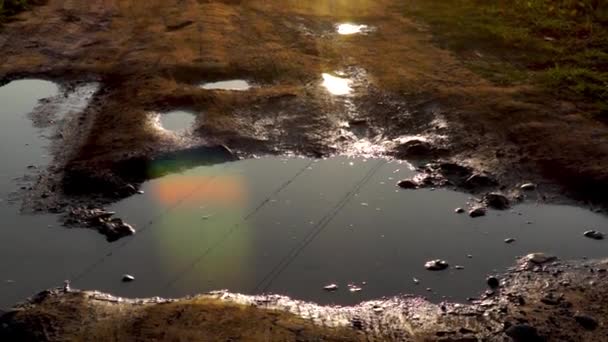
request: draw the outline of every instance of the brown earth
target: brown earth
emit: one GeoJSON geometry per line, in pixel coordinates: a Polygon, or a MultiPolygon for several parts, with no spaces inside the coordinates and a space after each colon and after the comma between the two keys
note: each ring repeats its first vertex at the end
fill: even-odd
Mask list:
{"type": "Polygon", "coordinates": [[[439,138],[443,157],[496,175],[502,185],[511,188],[528,181],[536,181],[549,200],[560,201],[567,197],[605,205],[608,191],[608,127],[582,114],[585,105],[548,97],[530,86],[500,87],[467,70],[450,52],[436,47],[424,26],[401,15],[411,2],[393,0],[323,1],[269,0],[231,1],[176,0],[172,1],[95,0],[91,1],[50,0],[46,5],[20,15],[0,31],[0,78],[5,81],[25,77],[47,78],[66,83],[97,80],[102,85],[89,106],[57,142],[56,171],[38,187],[55,189],[59,197],[49,197],[44,210],[62,205],[62,192],[87,198],[97,193],[109,199],[129,195],[121,190],[129,183],[137,183],[156,175],[149,172],[151,160],[161,154],[201,145],[225,145],[239,154],[284,153],[324,156],[338,153],[386,155],[399,146],[395,139],[418,134],[439,138]],[[153,127],[149,113],[183,108],[198,114],[195,132],[190,137],[177,137],[153,127]],[[321,74],[339,71],[354,80],[352,96],[333,97],[320,87],[321,74]],[[245,92],[203,90],[197,85],[203,82],[236,78],[248,79],[257,86],[245,92]],[[366,23],[375,29],[371,33],[346,36],[336,35],[334,24],[346,21],[366,23]],[[362,140],[370,148],[360,150],[362,140]]]}
{"type": "Polygon", "coordinates": [[[440,303],[432,304],[422,298],[407,296],[362,303],[353,307],[324,307],[279,296],[249,296],[219,292],[176,300],[153,299],[131,300],[94,292],[66,291],[59,289],[46,291],[0,316],[0,338],[4,341],[236,341],[507,341],[524,342],[547,341],[605,341],[608,336],[608,307],[602,304],[608,292],[607,261],[594,261],[575,263],[542,260],[538,255],[534,263],[524,258],[500,280],[500,287],[467,304],[440,303]]]}

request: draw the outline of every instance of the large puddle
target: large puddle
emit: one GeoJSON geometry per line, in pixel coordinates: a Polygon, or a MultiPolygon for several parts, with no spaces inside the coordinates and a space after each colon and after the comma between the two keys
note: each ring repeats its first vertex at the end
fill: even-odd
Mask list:
{"type": "Polygon", "coordinates": [[[28,115],[39,99],[55,95],[57,86],[45,81],[19,81],[0,88],[0,156],[5,161],[0,165],[2,201],[0,207],[3,223],[0,232],[0,307],[7,307],[41,289],[61,285],[64,279],[71,279],[73,287],[106,291],[122,296],[137,297],[159,296],[176,297],[219,289],[248,293],[277,293],[322,303],[353,304],[364,300],[406,293],[423,295],[434,300],[449,298],[462,301],[483,291],[487,274],[504,271],[520,255],[540,251],[554,254],[564,259],[608,257],[607,243],[582,237],[584,230],[608,228],[608,218],[577,207],[524,203],[506,211],[490,211],[487,216],[475,219],[454,213],[456,207],[466,207],[470,195],[447,190],[401,190],[395,186],[397,181],[414,175],[406,163],[338,157],[325,160],[271,157],[199,167],[147,182],[142,187],[144,194],[131,197],[108,208],[137,228],[138,234],[109,244],[91,229],[58,229],[55,217],[46,215],[28,216],[18,214],[18,205],[9,205],[5,199],[20,186],[15,179],[28,172],[28,165],[47,164],[45,132],[33,127],[28,115]],[[423,266],[429,259],[445,259],[452,267],[443,271],[427,271],[423,266]],[[127,283],[121,281],[123,274],[133,274],[135,281],[127,283]],[[338,284],[338,290],[330,292],[323,290],[328,284],[338,284]],[[517,239],[514,243],[504,243],[507,238],[517,239]]]}
{"type": "Polygon", "coordinates": [[[454,213],[454,209],[470,202],[469,195],[447,190],[400,190],[395,185],[396,181],[413,175],[406,164],[373,159],[367,160],[340,157],[324,160],[265,158],[197,168],[146,183],[143,188],[145,194],[122,201],[111,208],[139,229],[138,234],[111,246],[108,254],[79,275],[74,285],[81,288],[98,289],[125,296],[180,296],[218,289],[227,289],[248,294],[270,292],[323,303],[353,304],[364,300],[405,293],[419,294],[438,301],[445,297],[463,301],[483,290],[486,275],[503,271],[514,263],[516,256],[538,251],[553,253],[563,258],[604,257],[608,254],[605,243],[584,238],[581,233],[591,227],[607,227],[608,218],[575,207],[526,203],[507,211],[490,211],[488,216],[476,219],[454,213]],[[443,258],[453,266],[464,266],[462,270],[452,268],[437,272],[428,271],[423,267],[426,260],[443,258]],[[133,274],[137,281],[126,284],[119,282],[123,273],[133,274]],[[339,291],[325,292],[324,286],[336,283],[339,291]],[[350,292],[349,284],[360,287],[361,291],[350,292]],[[506,238],[516,238],[515,243],[505,244],[506,238]]]}

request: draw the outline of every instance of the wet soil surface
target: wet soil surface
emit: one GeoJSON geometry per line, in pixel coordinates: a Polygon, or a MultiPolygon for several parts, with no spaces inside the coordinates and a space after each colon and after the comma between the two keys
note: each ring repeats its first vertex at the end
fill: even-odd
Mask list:
{"type": "Polygon", "coordinates": [[[606,326],[607,308],[599,302],[607,295],[606,261],[591,261],[580,263],[561,262],[546,254],[532,254],[521,259],[511,271],[488,282],[493,285],[482,297],[471,299],[471,304],[431,303],[420,297],[406,296],[367,302],[351,307],[330,307],[296,301],[280,296],[247,296],[225,292],[219,292],[177,300],[160,299],[132,300],[112,296],[97,292],[83,292],[68,288],[45,291],[0,316],[0,336],[5,340],[33,341],[96,340],[172,340],[176,339],[239,340],[332,341],[518,341],[604,341],[608,335],[606,326]],[[209,323],[216,324],[217,318],[222,320],[222,328],[212,327],[209,323]]]}
{"type": "MultiPolygon", "coordinates": [[[[23,15],[2,29],[0,79],[9,80],[33,74],[60,80],[95,79],[102,83],[89,106],[81,113],[80,124],[63,132],[71,142],[62,146],[64,157],[55,162],[56,175],[44,179],[59,197],[78,198],[76,202],[106,203],[132,194],[131,188],[152,177],[143,169],[156,158],[195,146],[226,146],[239,156],[272,153],[294,153],[317,157],[336,154],[394,156],[422,164],[435,160],[451,161],[494,176],[494,180],[510,191],[527,182],[537,183],[552,202],[576,199],[593,206],[604,204],[607,190],[608,127],[577,114],[577,105],[541,97],[530,87],[499,88],[471,73],[447,52],[434,46],[424,28],[404,17],[400,1],[344,3],[281,1],[226,2],[153,1],[142,4],[132,1],[121,2],[91,1],[85,4],[56,0],[23,15]],[[199,116],[191,136],[181,137],[158,130],[150,119],[150,112],[167,112],[186,109],[199,116]],[[413,135],[425,137],[424,144],[415,148],[404,146],[413,135]],[[229,87],[206,87],[201,84],[227,81],[229,87]],[[243,87],[243,79],[257,85],[253,88],[243,87]]],[[[49,199],[30,204],[36,209],[56,208],[57,200],[49,199]]],[[[469,186],[468,190],[478,194],[484,190],[469,186]]]]}

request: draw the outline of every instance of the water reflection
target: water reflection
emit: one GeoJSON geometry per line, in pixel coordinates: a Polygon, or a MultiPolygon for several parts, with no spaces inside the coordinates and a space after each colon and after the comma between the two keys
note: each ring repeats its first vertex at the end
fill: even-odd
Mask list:
{"type": "Polygon", "coordinates": [[[338,34],[343,35],[350,35],[354,34],[367,32],[370,28],[366,25],[359,25],[348,23],[342,23],[344,24],[340,24],[336,25],[336,27],[338,34]]]}
{"type": "Polygon", "coordinates": [[[53,120],[63,119],[85,108],[96,89],[96,85],[82,85],[59,97],[59,87],[53,82],[30,79],[12,82],[0,88],[0,179],[0,215],[2,222],[0,229],[0,309],[6,308],[44,289],[61,285],[65,279],[69,279],[75,270],[81,269],[90,264],[108,244],[95,233],[88,230],[75,230],[59,229],[57,217],[50,215],[21,215],[19,203],[11,203],[6,198],[24,184],[17,184],[17,179],[45,168],[51,159],[48,149],[49,141],[44,137],[54,134],[55,125],[40,130],[33,125],[30,114],[38,106],[43,105],[53,109],[51,113],[53,120]]]}
{"type": "Polygon", "coordinates": [[[206,83],[201,86],[203,89],[214,90],[220,90],[239,91],[243,91],[250,90],[251,86],[248,81],[236,79],[237,80],[229,80],[214,82],[206,83]]]}
{"type": "Polygon", "coordinates": [[[145,194],[127,199],[111,207],[140,230],[124,248],[117,247],[103,263],[74,286],[95,288],[127,296],[180,296],[225,288],[242,293],[257,293],[263,290],[324,303],[353,304],[363,300],[404,293],[421,294],[437,301],[448,295],[460,301],[483,290],[485,276],[510,267],[516,256],[538,251],[556,254],[562,258],[601,257],[608,255],[604,243],[581,237],[584,228],[607,226],[607,218],[576,207],[527,204],[519,205],[508,211],[489,211],[488,216],[476,219],[454,213],[454,209],[471,203],[470,195],[446,190],[399,190],[394,183],[414,175],[408,164],[384,162],[378,159],[362,159],[340,157],[324,160],[266,158],[202,167],[150,181],[144,185],[145,194]],[[434,272],[425,271],[424,263],[430,259],[442,259],[465,268],[434,272]],[[139,280],[126,286],[119,281],[122,273],[134,274],[139,280]],[[324,292],[323,287],[331,283],[339,284],[340,291],[324,292]],[[359,291],[349,291],[348,284],[364,284],[359,291]],[[514,237],[517,243],[507,244],[503,240],[514,237]]]}
{"type": "Polygon", "coordinates": [[[322,86],[329,92],[333,95],[341,96],[351,94],[352,90],[351,86],[352,82],[350,79],[338,77],[327,73],[322,74],[323,81],[322,86]]]}
{"type": "Polygon", "coordinates": [[[163,114],[159,114],[154,118],[156,126],[161,129],[175,132],[183,132],[191,128],[195,120],[195,114],[190,112],[182,111],[171,111],[163,114]]]}

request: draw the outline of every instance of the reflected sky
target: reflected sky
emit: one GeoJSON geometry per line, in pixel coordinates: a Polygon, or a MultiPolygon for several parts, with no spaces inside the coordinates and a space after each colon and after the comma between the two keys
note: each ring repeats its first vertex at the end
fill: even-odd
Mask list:
{"type": "Polygon", "coordinates": [[[238,91],[242,91],[249,90],[252,86],[245,80],[226,80],[222,81],[206,83],[201,86],[203,89],[214,90],[223,90],[238,91]]]}
{"type": "Polygon", "coordinates": [[[346,95],[351,94],[352,90],[351,86],[352,82],[350,79],[338,77],[327,73],[323,73],[322,76],[323,80],[322,85],[327,91],[333,95],[341,96],[342,95],[346,95]]]}
{"type": "Polygon", "coordinates": [[[366,25],[360,25],[349,23],[342,23],[344,24],[340,24],[336,25],[336,27],[338,34],[343,35],[350,35],[364,32],[368,30],[368,26],[366,25]]]}

